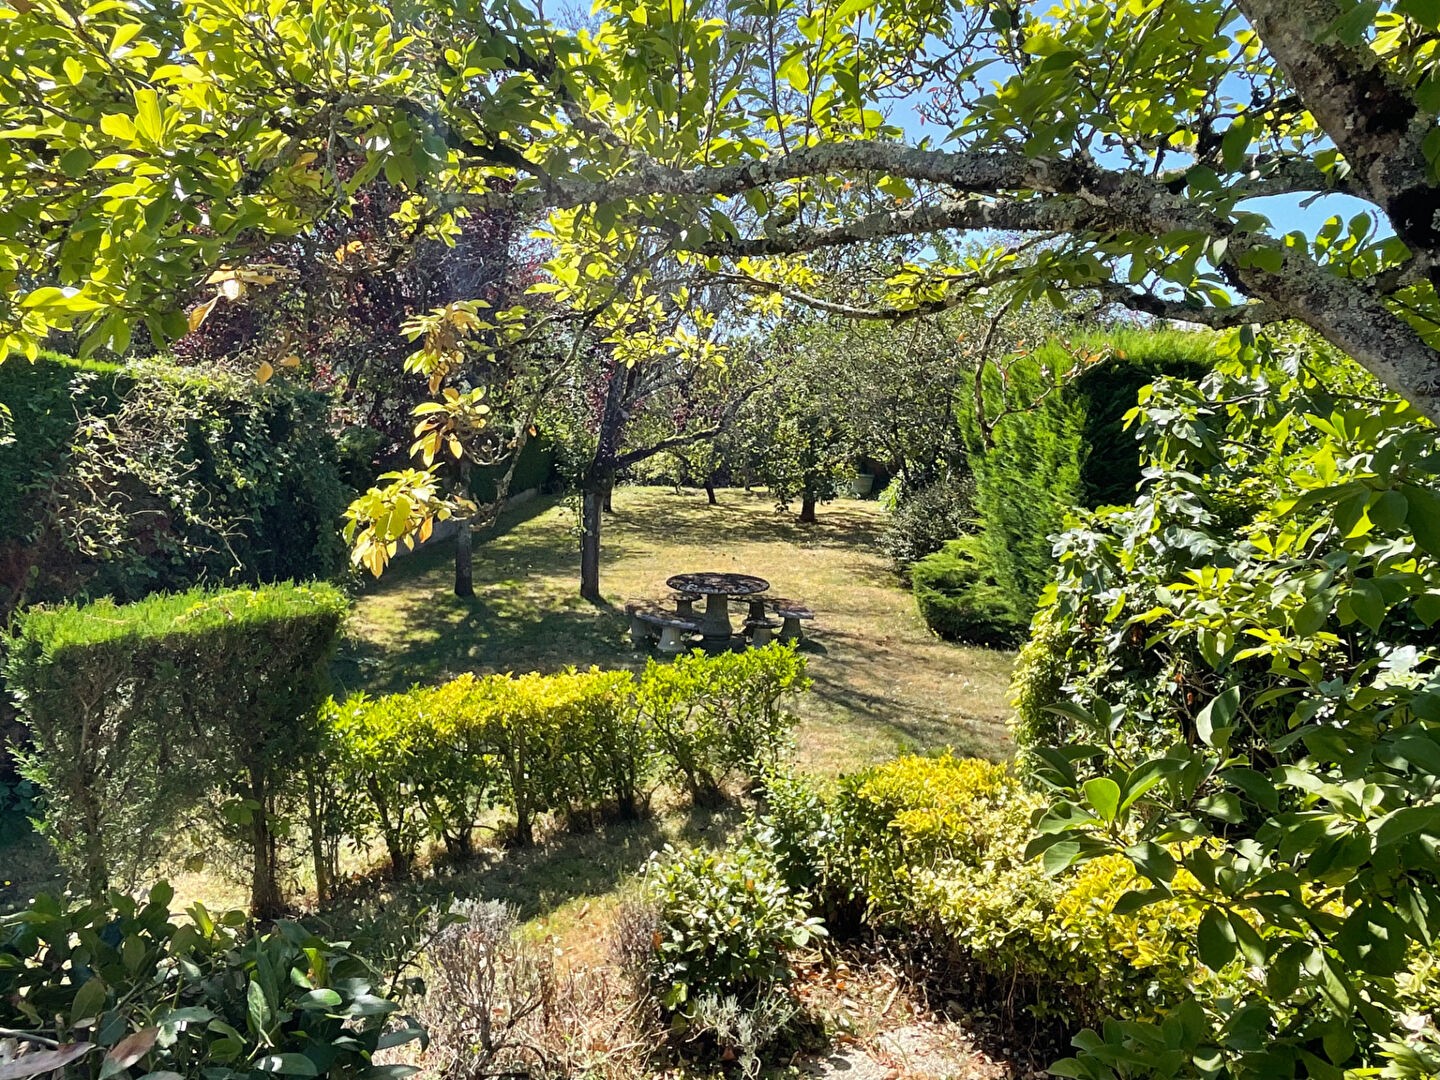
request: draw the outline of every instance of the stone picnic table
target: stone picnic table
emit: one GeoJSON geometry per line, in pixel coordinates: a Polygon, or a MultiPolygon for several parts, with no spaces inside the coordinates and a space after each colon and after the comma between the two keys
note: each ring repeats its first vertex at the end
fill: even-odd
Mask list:
{"type": "Polygon", "coordinates": [[[701,631],[703,637],[708,640],[730,639],[734,634],[729,615],[729,600],[742,599],[769,591],[770,582],[752,575],[718,572],[676,574],[666,580],[667,587],[680,595],[706,599],[701,631]]]}

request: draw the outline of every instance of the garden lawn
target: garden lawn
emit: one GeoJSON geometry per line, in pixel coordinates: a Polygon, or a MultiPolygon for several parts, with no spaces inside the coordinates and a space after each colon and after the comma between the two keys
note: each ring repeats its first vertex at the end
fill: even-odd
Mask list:
{"type": "Polygon", "coordinates": [[[386,692],[442,681],[466,671],[551,671],[567,666],[640,667],[648,655],[630,647],[623,605],[630,598],[666,599],[665,579],[675,573],[712,570],[756,574],[770,581],[773,593],[808,603],[818,614],[805,647],[814,688],[800,703],[799,753],[801,767],[832,773],[884,759],[899,751],[953,747],[958,753],[996,758],[1009,755],[1006,691],[1014,653],[944,643],[929,633],[877,544],[884,513],[875,502],[844,500],[820,506],[816,525],[800,525],[763,493],[721,489],[718,506],[708,506],[702,492],[622,486],[604,523],[601,586],[607,603],[597,606],[578,596],[578,541],[571,507],[553,500],[534,501],[507,513],[492,536],[476,539],[473,599],[453,596],[453,550],[448,542],[402,557],[359,596],[336,673],[342,689],[386,692]]]}

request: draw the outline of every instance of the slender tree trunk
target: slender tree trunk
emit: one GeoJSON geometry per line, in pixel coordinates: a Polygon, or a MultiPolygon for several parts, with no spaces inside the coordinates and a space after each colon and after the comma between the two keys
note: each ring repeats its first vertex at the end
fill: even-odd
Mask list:
{"type": "Polygon", "coordinates": [[[581,542],[581,573],[580,592],[582,597],[596,603],[602,602],[599,579],[599,569],[602,513],[606,507],[617,470],[617,460],[626,417],[625,404],[635,376],[636,368],[621,369],[617,364],[611,371],[605,406],[601,419],[594,456],[582,479],[581,542]]]}
{"type": "Polygon", "coordinates": [[[317,899],[322,905],[329,900],[332,887],[326,850],[326,835],[322,800],[313,767],[306,772],[306,787],[311,851],[317,899]]]}
{"type": "Polygon", "coordinates": [[[256,916],[267,918],[279,915],[283,909],[283,899],[280,893],[276,863],[275,839],[271,829],[270,800],[263,766],[251,765],[250,770],[250,796],[256,804],[251,817],[252,870],[251,909],[256,916]]]}
{"type": "Polygon", "coordinates": [[[473,579],[473,532],[471,520],[467,517],[459,520],[456,538],[454,594],[458,597],[466,598],[474,596],[473,579]]]}
{"type": "MultiPolygon", "coordinates": [[[[466,598],[474,596],[473,579],[473,538],[472,519],[468,515],[458,520],[458,529],[456,537],[454,594],[458,597],[466,598]]],[[[470,464],[468,460],[462,459],[459,463],[459,477],[458,486],[460,497],[469,498],[470,464]]]]}
{"type": "Polygon", "coordinates": [[[718,505],[718,501],[715,490],[713,478],[709,478],[704,482],[704,487],[707,497],[707,503],[712,506],[718,505]]]}
{"type": "Polygon", "coordinates": [[[813,496],[807,494],[802,497],[802,503],[798,521],[807,524],[816,522],[816,502],[813,496]]]}
{"type": "Polygon", "coordinates": [[[582,493],[582,515],[580,593],[583,598],[597,603],[601,600],[599,572],[603,493],[596,488],[588,487],[582,493]]]}
{"type": "Polygon", "coordinates": [[[613,513],[613,496],[614,484],[612,480],[605,488],[603,498],[603,511],[606,513],[613,513]]]}

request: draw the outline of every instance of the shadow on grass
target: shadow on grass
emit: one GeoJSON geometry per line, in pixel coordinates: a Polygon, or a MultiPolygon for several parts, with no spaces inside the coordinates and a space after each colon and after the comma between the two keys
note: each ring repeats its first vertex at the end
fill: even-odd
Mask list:
{"type": "Polygon", "coordinates": [[[742,816],[735,805],[713,809],[692,808],[665,817],[651,816],[632,822],[612,822],[586,833],[559,832],[531,849],[485,849],[464,862],[436,861],[423,875],[401,883],[377,876],[353,882],[348,893],[304,920],[335,940],[353,940],[358,951],[386,967],[403,960],[422,942],[433,919],[450,908],[456,900],[498,901],[512,906],[525,921],[547,916],[574,899],[606,897],[639,871],[654,852],[675,841],[689,845],[721,845],[742,816]]]}
{"type": "MultiPolygon", "coordinates": [[[[578,550],[573,536],[562,518],[514,531],[551,509],[557,498],[536,499],[501,519],[495,528],[477,536],[473,563],[474,597],[462,598],[453,593],[453,545],[446,541],[397,561],[381,581],[364,590],[363,614],[341,646],[333,671],[337,692],[396,692],[417,683],[436,683],[466,671],[529,670],[552,671],[570,664],[629,665],[635,660],[626,647],[624,615],[609,602],[593,603],[578,596],[578,550]],[[558,595],[553,582],[574,575],[577,590],[558,595]]],[[[629,552],[619,543],[606,543],[606,558],[622,558],[629,552]]]]}
{"type": "MultiPolygon", "coordinates": [[[[767,515],[749,515],[745,522],[745,539],[754,542],[842,548],[867,546],[873,542],[875,526],[873,516],[842,502],[821,505],[819,512],[822,521],[815,524],[800,524],[793,512],[777,510],[767,515]]],[[[664,537],[668,543],[705,545],[714,543],[717,536],[733,526],[736,506],[721,492],[719,505],[706,504],[702,493],[698,499],[691,499],[689,491],[667,496],[663,506],[664,537]]],[[[606,518],[636,529],[656,527],[656,509],[651,507],[638,514],[622,508],[606,518]]]]}

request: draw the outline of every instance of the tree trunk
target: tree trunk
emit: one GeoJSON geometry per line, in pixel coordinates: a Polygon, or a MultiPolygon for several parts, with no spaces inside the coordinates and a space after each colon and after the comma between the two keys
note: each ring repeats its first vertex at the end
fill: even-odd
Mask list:
{"type": "MultiPolygon", "coordinates": [[[[454,594],[458,597],[467,598],[474,596],[473,579],[473,538],[472,519],[469,515],[458,520],[458,529],[456,537],[454,594]]],[[[459,477],[457,485],[457,493],[463,498],[469,498],[470,462],[462,458],[459,463],[459,477]]]]}
{"type": "Polygon", "coordinates": [[[270,801],[263,766],[250,766],[250,796],[256,804],[251,816],[252,876],[250,905],[252,913],[261,918],[271,918],[283,913],[283,899],[280,892],[276,862],[275,840],[271,828],[270,801]]]}
{"type": "Polygon", "coordinates": [[[580,594],[583,598],[597,603],[601,601],[599,571],[603,492],[593,488],[586,488],[582,494],[580,594]]]}
{"type": "Polygon", "coordinates": [[[458,597],[466,598],[474,596],[473,579],[473,533],[471,520],[467,517],[459,520],[456,538],[454,594],[458,597]]]}
{"type": "Polygon", "coordinates": [[[601,418],[595,452],[581,482],[582,498],[581,521],[581,571],[580,592],[582,597],[596,603],[602,602],[599,580],[601,521],[603,511],[607,506],[617,470],[619,449],[626,417],[625,406],[635,375],[635,368],[623,369],[616,364],[611,370],[604,411],[601,418]]]}
{"type": "Polygon", "coordinates": [[[814,497],[807,494],[802,497],[802,504],[798,520],[799,522],[808,524],[816,522],[816,502],[814,497]]]}
{"type": "Polygon", "coordinates": [[[322,905],[330,899],[332,885],[329,872],[329,863],[326,852],[324,815],[322,807],[322,799],[313,766],[306,771],[306,793],[311,852],[317,899],[322,905]]]}
{"type": "Polygon", "coordinates": [[[613,513],[613,494],[614,484],[612,482],[605,487],[603,499],[603,511],[606,513],[613,513]]]}
{"type": "Polygon", "coordinates": [[[713,478],[705,480],[704,487],[707,497],[707,504],[713,506],[718,504],[718,502],[714,486],[713,478]]]}

